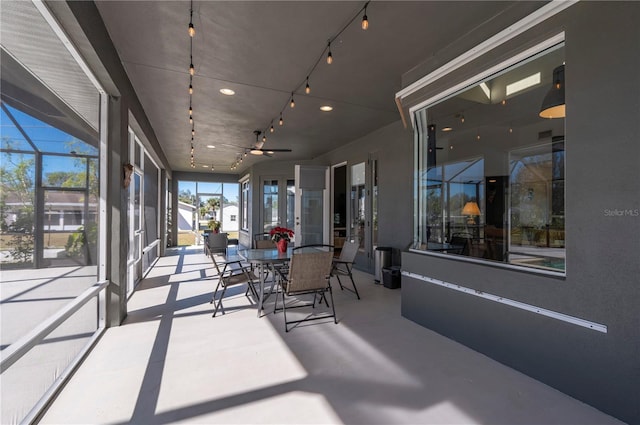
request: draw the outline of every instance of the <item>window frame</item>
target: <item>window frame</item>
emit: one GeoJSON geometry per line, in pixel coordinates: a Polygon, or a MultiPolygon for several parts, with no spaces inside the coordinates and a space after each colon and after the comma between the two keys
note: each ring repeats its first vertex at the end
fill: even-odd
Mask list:
{"type": "MultiPolygon", "coordinates": [[[[413,242],[408,251],[424,255],[474,263],[490,266],[552,276],[561,278],[565,277],[567,272],[566,259],[566,250],[564,258],[564,270],[552,270],[496,261],[475,257],[456,255],[429,250],[418,247],[423,232],[421,228],[425,223],[427,212],[426,200],[420,194],[426,188],[421,183],[421,171],[424,165],[422,157],[426,148],[427,123],[420,120],[420,113],[429,109],[437,104],[464,92],[468,88],[520,64],[546,51],[565,45],[565,36],[563,31],[554,36],[511,56],[498,64],[491,66],[464,81],[451,85],[425,100],[409,108],[414,130],[414,211],[413,242]]],[[[455,71],[459,67],[453,63],[449,71],[445,70],[441,72],[430,74],[431,79],[422,79],[420,86],[424,87],[447,76],[451,72],[455,71]]],[[[477,57],[481,57],[488,53],[489,48],[477,57]]],[[[510,214],[508,205],[506,212],[510,214]]],[[[561,180],[566,184],[565,177],[561,180]]]]}

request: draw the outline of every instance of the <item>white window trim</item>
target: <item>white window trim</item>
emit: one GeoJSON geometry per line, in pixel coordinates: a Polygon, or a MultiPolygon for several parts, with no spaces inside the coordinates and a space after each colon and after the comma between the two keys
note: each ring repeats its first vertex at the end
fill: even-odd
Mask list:
{"type": "MultiPolygon", "coordinates": [[[[552,17],[576,3],[579,0],[553,0],[532,13],[481,43],[444,65],[423,77],[396,93],[396,102],[400,110],[404,121],[404,115],[401,107],[403,100],[425,87],[487,53],[491,50],[509,41],[518,36],[549,18],[552,17]]],[[[437,101],[432,98],[417,105],[410,108],[410,116],[413,116],[414,112],[428,104],[437,101]]],[[[562,37],[561,41],[557,41],[551,45],[564,41],[564,32],[555,37],[562,37]]],[[[498,68],[503,67],[504,63],[498,66],[498,68]]],[[[463,85],[455,90],[459,90],[463,85]]]]}

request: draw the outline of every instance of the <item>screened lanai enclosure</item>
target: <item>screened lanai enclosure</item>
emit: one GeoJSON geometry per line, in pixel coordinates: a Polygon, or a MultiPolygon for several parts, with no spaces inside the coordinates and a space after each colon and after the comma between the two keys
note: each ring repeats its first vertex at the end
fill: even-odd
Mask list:
{"type": "Polygon", "coordinates": [[[91,266],[97,264],[97,253],[99,185],[99,172],[97,135],[84,135],[84,140],[51,125],[2,101],[2,128],[0,182],[1,186],[0,209],[2,236],[2,268],[40,268],[52,266],[75,265],[91,266]]]}

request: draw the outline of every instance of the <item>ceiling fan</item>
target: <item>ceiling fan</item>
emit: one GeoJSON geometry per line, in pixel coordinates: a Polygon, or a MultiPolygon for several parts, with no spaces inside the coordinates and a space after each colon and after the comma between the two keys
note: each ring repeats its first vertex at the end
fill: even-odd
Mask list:
{"type": "Polygon", "coordinates": [[[273,153],[278,152],[292,152],[292,150],[284,148],[282,149],[271,148],[269,149],[263,148],[264,144],[264,141],[259,141],[259,136],[263,133],[259,130],[254,130],[253,134],[254,133],[256,137],[256,143],[251,147],[245,148],[245,152],[251,153],[253,155],[265,155],[270,157],[273,153]]]}

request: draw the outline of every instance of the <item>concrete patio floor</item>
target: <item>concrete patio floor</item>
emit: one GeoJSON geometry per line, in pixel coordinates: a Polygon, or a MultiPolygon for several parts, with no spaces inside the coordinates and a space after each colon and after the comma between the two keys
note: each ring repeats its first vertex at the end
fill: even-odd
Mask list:
{"type": "Polygon", "coordinates": [[[258,320],[255,308],[244,295],[244,287],[230,288],[224,301],[228,314],[211,318],[213,306],[209,303],[215,283],[211,262],[198,247],[170,249],[169,255],[160,259],[129,301],[129,314],[123,326],[109,329],[43,417],[41,423],[93,423],[116,424],[200,423],[285,424],[317,423],[372,424],[613,424],[621,422],[585,404],[474,351],[401,317],[400,290],[391,290],[375,284],[371,275],[355,271],[355,276],[362,298],[359,302],[351,292],[341,291],[334,279],[333,283],[338,324],[321,320],[302,325],[285,334],[282,313],[271,314],[272,302],[267,302],[266,315],[258,320]]]}

